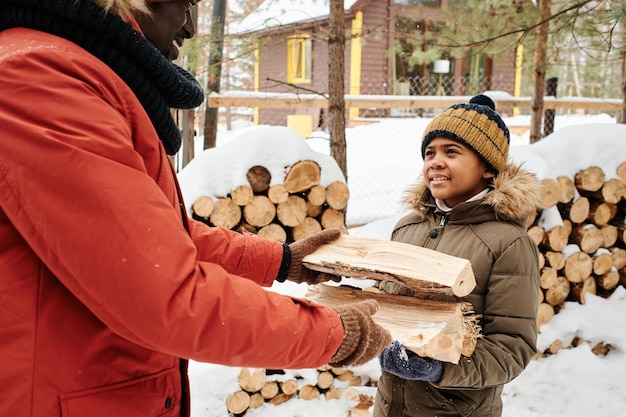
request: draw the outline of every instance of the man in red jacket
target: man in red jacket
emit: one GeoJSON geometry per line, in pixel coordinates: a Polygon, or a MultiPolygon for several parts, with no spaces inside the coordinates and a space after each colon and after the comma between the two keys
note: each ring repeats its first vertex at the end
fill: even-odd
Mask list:
{"type": "Polygon", "coordinates": [[[389,334],[371,320],[378,306],[372,301],[333,309],[264,290],[277,279],[316,284],[319,278],[301,265],[302,257],[339,236],[338,230],[329,230],[288,245],[207,226],[188,218],[168,155],[177,153],[181,136],[170,115],[170,108],[193,108],[203,101],[202,88],[186,71],[171,62],[184,40],[194,35],[189,12],[195,1],[172,0],[146,4],[140,0],[2,0],[0,7],[0,277],[0,387],[3,393],[0,416],[188,416],[187,359],[230,365],[280,369],[314,367],[329,363],[341,366],[362,364],[377,356],[390,341],[389,334]]]}

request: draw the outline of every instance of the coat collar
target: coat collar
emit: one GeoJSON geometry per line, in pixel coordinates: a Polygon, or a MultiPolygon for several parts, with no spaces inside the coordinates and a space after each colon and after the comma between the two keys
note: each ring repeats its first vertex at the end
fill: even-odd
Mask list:
{"type": "MultiPolygon", "coordinates": [[[[476,202],[477,210],[492,212],[498,218],[525,224],[528,218],[533,218],[541,207],[542,192],[540,183],[535,175],[523,169],[521,165],[516,165],[509,162],[503,171],[495,178],[491,187],[492,189],[484,198],[476,202]]],[[[403,200],[408,207],[423,215],[435,207],[434,200],[423,178],[419,182],[408,189],[403,200]]],[[[462,203],[451,210],[451,214],[459,210],[456,208],[467,204],[462,203]]]]}

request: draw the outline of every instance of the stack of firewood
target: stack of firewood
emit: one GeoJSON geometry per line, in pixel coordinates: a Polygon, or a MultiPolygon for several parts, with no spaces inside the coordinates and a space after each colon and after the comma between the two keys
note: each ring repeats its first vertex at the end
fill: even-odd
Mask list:
{"type": "Polygon", "coordinates": [[[606,174],[599,166],[592,166],[581,170],[572,178],[561,176],[555,179],[542,179],[544,188],[543,215],[547,215],[549,210],[557,210],[563,223],[547,229],[541,226],[538,218],[529,226],[529,232],[539,247],[541,254],[541,287],[538,325],[546,323],[562,306],[565,301],[576,301],[584,304],[586,294],[610,295],[619,284],[626,284],[626,229],[624,224],[626,212],[626,161],[617,168],[617,177],[608,179],[606,174]]]}
{"type": "Polygon", "coordinates": [[[211,225],[241,231],[243,227],[248,231],[270,239],[285,243],[294,241],[328,228],[346,229],[345,220],[345,212],[349,197],[349,190],[344,182],[336,181],[324,186],[320,184],[321,170],[317,162],[310,160],[301,160],[292,165],[285,175],[282,183],[272,183],[271,173],[267,168],[257,165],[250,168],[247,173],[248,184],[241,184],[231,191],[229,195],[216,199],[205,195],[196,199],[192,205],[192,217],[211,225]]]}
{"type": "Polygon", "coordinates": [[[305,400],[310,400],[322,397],[328,400],[333,399],[345,398],[361,407],[369,407],[373,402],[372,396],[356,387],[372,387],[372,382],[369,378],[356,375],[350,370],[343,368],[336,368],[325,366],[317,369],[316,381],[310,381],[294,372],[292,376],[287,377],[285,372],[278,372],[278,375],[268,375],[267,371],[263,369],[242,368],[238,377],[239,390],[229,395],[226,401],[229,413],[239,416],[245,414],[247,410],[258,408],[265,404],[279,405],[293,398],[297,398],[305,400]]]}

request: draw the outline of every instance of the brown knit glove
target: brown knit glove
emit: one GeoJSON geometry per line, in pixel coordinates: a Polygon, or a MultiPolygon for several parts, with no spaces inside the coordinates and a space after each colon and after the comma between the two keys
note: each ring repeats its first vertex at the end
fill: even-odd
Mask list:
{"type": "Polygon", "coordinates": [[[380,355],[384,348],[391,344],[392,339],[390,333],[373,321],[372,316],[378,309],[378,303],[372,299],[335,308],[337,312],[341,317],[344,329],[344,339],[342,344],[332,359],[330,365],[333,366],[357,366],[362,365],[374,358],[380,355]]]}
{"type": "Polygon", "coordinates": [[[305,283],[312,285],[330,280],[338,282],[341,280],[341,277],[329,274],[320,274],[319,272],[311,270],[302,265],[302,259],[307,255],[315,251],[320,246],[328,243],[339,238],[341,234],[340,229],[326,229],[319,232],[292,243],[289,246],[291,254],[291,262],[288,270],[286,279],[298,283],[305,283]]]}

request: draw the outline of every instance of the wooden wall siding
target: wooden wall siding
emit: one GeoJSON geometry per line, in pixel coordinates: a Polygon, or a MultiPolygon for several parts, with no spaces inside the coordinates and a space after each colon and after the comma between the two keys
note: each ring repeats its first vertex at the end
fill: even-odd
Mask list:
{"type": "Polygon", "coordinates": [[[391,45],[389,37],[390,19],[386,1],[372,1],[367,4],[363,10],[363,31],[365,35],[363,41],[361,69],[361,94],[391,94],[390,65],[389,46],[391,45]]]}

